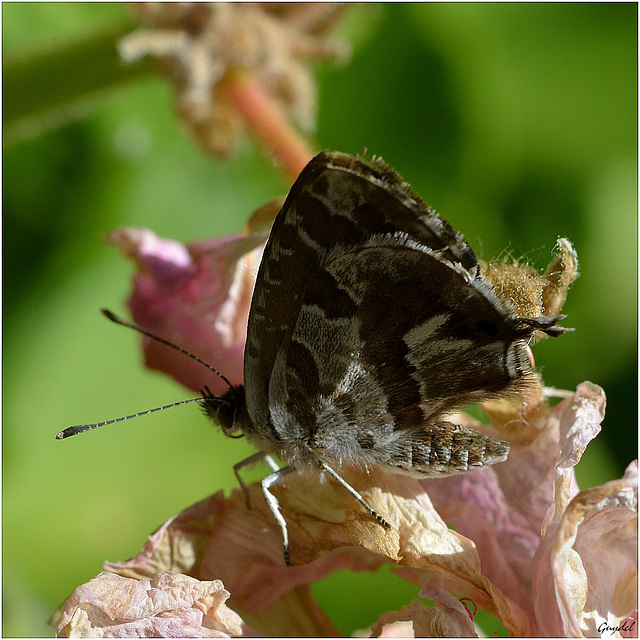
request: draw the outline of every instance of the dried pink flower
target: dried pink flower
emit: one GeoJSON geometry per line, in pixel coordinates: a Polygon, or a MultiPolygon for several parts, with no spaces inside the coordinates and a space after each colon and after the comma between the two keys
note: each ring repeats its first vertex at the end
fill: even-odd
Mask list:
{"type": "Polygon", "coordinates": [[[421,481],[376,470],[367,473],[345,473],[346,479],[359,488],[366,500],[392,523],[393,529],[385,533],[341,488],[315,471],[292,473],[275,489],[289,524],[293,567],[284,566],[279,529],[264,503],[258,485],[249,485],[252,509],[247,509],[243,493],[238,488],[226,499],[219,493],[177,515],[152,535],[142,552],[129,561],[104,565],[109,571],[140,580],[168,572],[178,572],[201,580],[222,579],[244,619],[265,635],[335,635],[335,630],[311,598],[308,584],[338,569],[372,570],[384,563],[398,563],[398,574],[422,587],[420,595],[436,600],[435,609],[417,602],[393,614],[384,614],[372,629],[374,634],[396,634],[400,620],[411,624],[399,627],[402,633],[472,634],[468,611],[453,597],[463,595],[498,618],[513,636],[588,636],[602,624],[614,626],[633,615],[636,606],[637,482],[635,462],[621,480],[578,493],[572,469],[590,439],[598,432],[605,396],[597,386],[584,382],[573,396],[540,416],[541,436],[503,464],[486,470],[440,480],[421,481]]]}
{"type": "MultiPolygon", "coordinates": [[[[281,532],[267,507],[258,484],[248,485],[251,509],[239,487],[226,499],[220,492],[182,512],[151,535],[142,551],[129,561],[105,564],[107,570],[134,581],[125,588],[137,599],[166,574],[207,586],[220,579],[233,596],[234,610],[264,635],[335,636],[338,632],[310,596],[309,584],[338,569],[372,570],[391,562],[399,576],[416,584],[416,595],[435,600],[433,607],[416,600],[396,612],[383,613],[370,631],[381,638],[402,635],[477,635],[470,611],[459,598],[496,616],[512,636],[590,637],[611,630],[633,635],[637,622],[637,461],[631,464],[622,479],[580,492],[573,471],[589,442],[599,433],[605,406],[604,390],[586,381],[556,407],[541,405],[532,418],[530,438],[517,438],[506,462],[482,470],[446,478],[421,480],[376,469],[365,472],[344,469],[340,472],[393,527],[386,532],[345,490],[317,469],[302,469],[290,474],[272,487],[289,526],[292,568],[283,564],[281,532]]],[[[253,273],[237,260],[256,244],[256,238],[242,236],[186,246],[159,239],[147,231],[123,230],[110,237],[140,264],[131,303],[136,321],[206,358],[198,346],[213,342],[212,364],[220,368],[221,325],[232,335],[244,337],[253,273]],[[234,327],[218,322],[227,298],[237,301],[228,320],[234,327]],[[234,290],[238,272],[252,275],[234,290]],[[192,324],[197,341],[189,342],[192,324]]],[[[85,612],[94,610],[94,584],[78,588],[64,606],[57,633],[71,633],[70,618],[92,631],[98,624],[85,612]]],[[[163,632],[153,614],[141,607],[127,622],[130,633],[163,632]]],[[[121,583],[101,582],[100,617],[118,618],[109,607],[122,595],[121,583]]],[[[172,363],[164,369],[196,388],[203,382],[172,363]]],[[[492,428],[461,414],[455,421],[485,431],[492,428]]],[[[194,624],[191,618],[179,617],[180,624],[194,624]]]]}
{"type": "Polygon", "coordinates": [[[219,580],[201,582],[186,575],[166,573],[157,574],[150,580],[138,580],[122,577],[109,572],[103,572],[74,591],[57,614],[57,635],[65,637],[175,637],[219,638],[256,635],[225,603],[230,594],[219,580]]]}
{"type": "MultiPolygon", "coordinates": [[[[185,245],[171,240],[160,238],[149,230],[125,228],[110,233],[106,241],[119,247],[124,254],[133,259],[139,268],[128,304],[134,319],[139,326],[195,354],[216,368],[234,383],[241,383],[243,378],[242,367],[248,315],[255,277],[266,236],[265,232],[252,233],[246,236],[239,234],[185,245]]],[[[161,370],[171,375],[186,387],[198,393],[207,384],[214,393],[222,393],[226,388],[225,383],[202,365],[163,345],[144,338],[145,363],[149,368],[161,370]]]]}

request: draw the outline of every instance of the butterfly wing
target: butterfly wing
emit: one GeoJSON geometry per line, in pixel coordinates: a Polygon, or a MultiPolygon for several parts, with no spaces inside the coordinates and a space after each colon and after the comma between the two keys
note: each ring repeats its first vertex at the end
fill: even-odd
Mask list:
{"type": "Polygon", "coordinates": [[[524,347],[534,328],[511,313],[482,279],[470,280],[465,269],[442,260],[434,251],[406,237],[397,235],[372,237],[360,247],[338,247],[328,254],[326,263],[308,278],[302,293],[299,313],[289,340],[282,344],[275,361],[269,387],[272,426],[276,440],[284,444],[283,451],[296,451],[305,458],[305,448],[328,462],[383,464],[418,473],[447,473],[477,468],[506,458],[507,444],[446,422],[442,417],[462,405],[519,390],[535,379],[524,347]]]}
{"type": "Polygon", "coordinates": [[[389,236],[401,234],[436,252],[440,259],[457,265],[473,279],[479,273],[475,254],[462,237],[414,194],[400,176],[381,162],[367,163],[360,159],[340,153],[322,152],[309,163],[293,186],[273,225],[257,277],[249,318],[244,371],[247,409],[254,426],[268,430],[270,424],[269,383],[278,353],[290,342],[293,327],[299,319],[302,292],[312,273],[319,277],[320,269],[335,246],[345,249],[363,246],[372,235],[389,236]]]}

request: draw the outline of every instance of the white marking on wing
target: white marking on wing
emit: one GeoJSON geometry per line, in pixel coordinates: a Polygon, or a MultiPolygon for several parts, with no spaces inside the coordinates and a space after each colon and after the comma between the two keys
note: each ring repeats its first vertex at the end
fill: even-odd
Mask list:
{"type": "Polygon", "coordinates": [[[355,353],[354,358],[350,363],[347,370],[343,378],[338,383],[336,386],[336,391],[340,393],[349,393],[354,389],[360,380],[367,376],[367,372],[359,361],[360,355],[355,353]]]}
{"type": "Polygon", "coordinates": [[[450,314],[439,314],[427,319],[421,324],[414,327],[406,333],[403,339],[405,343],[411,351],[421,348],[425,342],[432,339],[436,331],[451,318],[450,314]]]}

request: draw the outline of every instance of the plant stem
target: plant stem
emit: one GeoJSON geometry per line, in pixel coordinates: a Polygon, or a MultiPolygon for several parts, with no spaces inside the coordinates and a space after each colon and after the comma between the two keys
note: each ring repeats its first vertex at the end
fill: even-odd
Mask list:
{"type": "Polygon", "coordinates": [[[277,104],[267,95],[259,84],[244,70],[236,69],[227,73],[221,85],[226,97],[244,120],[248,128],[290,179],[295,180],[314,154],[308,143],[293,127],[277,104]]]}

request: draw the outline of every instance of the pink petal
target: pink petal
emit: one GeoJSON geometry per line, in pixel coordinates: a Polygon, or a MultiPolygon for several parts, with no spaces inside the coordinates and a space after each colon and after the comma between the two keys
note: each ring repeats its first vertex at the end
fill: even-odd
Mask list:
{"type": "Polygon", "coordinates": [[[569,637],[601,635],[603,628],[616,628],[637,609],[637,549],[638,545],[637,490],[637,461],[633,461],[627,469],[623,478],[579,493],[570,502],[553,534],[550,559],[559,617],[554,616],[553,621],[560,624],[561,634],[569,637]]]}
{"type": "Polygon", "coordinates": [[[544,410],[530,428],[538,436],[528,445],[513,445],[507,461],[484,470],[433,480],[422,481],[440,515],[459,532],[475,542],[485,575],[503,594],[510,613],[503,610],[500,614],[518,621],[517,635],[535,635],[539,633],[533,602],[533,560],[540,543],[544,521],[554,503],[554,481],[560,475],[568,498],[577,492],[573,468],[587,444],[598,433],[603,415],[604,395],[601,389],[588,383],[578,386],[576,394],[554,408],[544,410]]]}
{"type": "Polygon", "coordinates": [[[157,574],[152,580],[127,578],[108,572],[102,572],[92,580],[75,590],[63,605],[59,615],[56,635],[66,637],[76,636],[85,637],[231,637],[249,635],[255,635],[225,603],[229,596],[221,581],[201,582],[191,577],[179,574],[157,574]]]}
{"type": "Polygon", "coordinates": [[[366,473],[341,469],[342,476],[360,491],[367,502],[393,525],[388,532],[340,486],[317,471],[305,469],[289,475],[273,488],[289,526],[293,567],[287,568],[283,561],[280,529],[267,508],[258,485],[249,485],[252,508],[248,511],[243,493],[237,489],[227,500],[218,494],[192,507],[167,523],[150,538],[144,550],[130,561],[105,566],[122,575],[139,577],[155,575],[159,571],[181,571],[204,581],[216,577],[223,580],[246,619],[264,635],[333,635],[336,631],[311,601],[307,585],[338,569],[373,570],[385,562],[399,562],[403,567],[404,576],[422,586],[437,574],[444,580],[443,592],[464,594],[488,611],[500,616],[506,627],[516,633],[522,630],[521,613],[482,574],[479,558],[472,542],[447,527],[416,480],[374,469],[366,473]]]}
{"type": "Polygon", "coordinates": [[[421,597],[435,600],[436,606],[430,607],[417,600],[413,601],[398,612],[388,612],[380,616],[379,620],[373,626],[371,632],[372,637],[479,637],[468,611],[460,601],[444,590],[444,580],[440,574],[435,574],[425,585],[420,592],[421,597]]]}
{"type": "Polygon", "coordinates": [[[635,466],[631,465],[623,479],[577,493],[573,469],[589,441],[599,432],[605,404],[604,394],[600,388],[588,382],[579,386],[575,397],[560,404],[564,411],[559,420],[559,456],[553,480],[553,500],[544,519],[542,541],[534,559],[533,572],[535,613],[542,635],[569,636],[598,634],[597,628],[601,622],[629,614],[636,607],[637,601],[629,579],[635,582],[637,557],[637,477],[635,466]]]}
{"type": "MultiPolygon", "coordinates": [[[[139,578],[154,575],[160,571],[180,571],[202,579],[206,576],[225,575],[231,581],[228,587],[245,617],[266,636],[336,636],[338,632],[311,598],[307,584],[332,569],[306,566],[288,569],[283,562],[280,531],[264,503],[259,487],[250,484],[252,509],[247,511],[244,494],[238,488],[228,500],[219,493],[193,506],[170,520],[151,536],[141,553],[127,562],[105,564],[106,568],[120,574],[139,578]]],[[[333,559],[338,568],[349,565],[362,565],[362,561],[345,562],[333,559]]]]}
{"type": "MultiPolygon", "coordinates": [[[[243,380],[243,360],[247,320],[255,276],[266,234],[264,229],[246,236],[240,234],[186,245],[158,237],[149,230],[125,228],[112,232],[107,239],[137,263],[139,270],[134,279],[134,288],[128,303],[135,322],[143,328],[193,353],[222,373],[235,385],[243,380]]],[[[198,391],[206,385],[216,394],[222,394],[228,387],[221,379],[201,364],[166,346],[146,338],[143,342],[147,367],[168,373],[188,388],[198,391]]]]}

